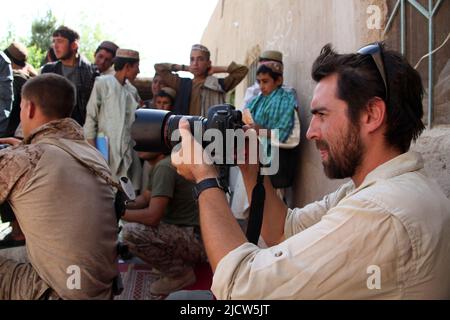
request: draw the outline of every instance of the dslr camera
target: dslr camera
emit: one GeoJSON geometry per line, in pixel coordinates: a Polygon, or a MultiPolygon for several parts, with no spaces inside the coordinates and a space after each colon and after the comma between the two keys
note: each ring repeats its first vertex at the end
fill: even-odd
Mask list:
{"type": "Polygon", "coordinates": [[[227,133],[230,129],[233,131],[243,128],[242,113],[229,104],[223,104],[210,107],[206,118],[201,116],[190,116],[176,115],[169,111],[153,109],[138,109],[135,114],[135,120],[131,130],[131,135],[136,143],[134,149],[137,151],[170,153],[173,148],[182,141],[179,135],[173,133],[178,129],[181,118],[185,117],[188,121],[190,125],[190,130],[195,139],[205,148],[219,138],[223,139],[219,145],[222,146],[221,150],[214,150],[213,156],[215,164],[224,165],[235,165],[235,154],[227,155],[227,145],[231,141],[226,141],[227,133]],[[207,139],[203,138],[210,135],[204,134],[210,129],[214,129],[217,134],[207,139]]]}

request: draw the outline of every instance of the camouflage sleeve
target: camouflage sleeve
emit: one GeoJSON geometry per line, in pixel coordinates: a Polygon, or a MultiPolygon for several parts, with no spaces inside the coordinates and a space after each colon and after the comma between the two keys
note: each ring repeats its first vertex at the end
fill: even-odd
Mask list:
{"type": "Polygon", "coordinates": [[[27,151],[22,145],[1,150],[0,153],[0,203],[5,202],[10,196],[11,192],[23,188],[27,173],[30,172],[33,166],[31,162],[32,158],[37,158],[37,154],[27,152],[27,151]]]}

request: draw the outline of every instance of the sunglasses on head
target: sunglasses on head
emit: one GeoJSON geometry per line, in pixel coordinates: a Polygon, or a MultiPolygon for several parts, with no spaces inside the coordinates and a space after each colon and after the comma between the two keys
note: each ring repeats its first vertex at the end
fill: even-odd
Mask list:
{"type": "Polygon", "coordinates": [[[377,42],[363,47],[356,52],[363,55],[370,55],[372,58],[383,81],[385,89],[385,102],[389,101],[388,100],[389,94],[388,95],[387,75],[385,69],[385,67],[383,55],[383,51],[382,47],[380,43],[377,42]]]}

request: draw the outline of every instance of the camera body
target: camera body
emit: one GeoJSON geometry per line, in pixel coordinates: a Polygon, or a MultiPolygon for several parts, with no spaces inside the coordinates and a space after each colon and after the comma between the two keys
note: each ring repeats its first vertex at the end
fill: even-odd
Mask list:
{"type": "MultiPolygon", "coordinates": [[[[210,107],[207,118],[199,116],[191,116],[175,115],[171,112],[167,111],[152,109],[140,109],[136,111],[136,118],[131,130],[131,135],[136,144],[134,148],[136,151],[169,153],[180,141],[179,136],[173,134],[178,128],[179,122],[183,117],[187,119],[190,125],[190,129],[192,134],[202,145],[204,149],[215,140],[204,140],[203,138],[206,132],[210,129],[214,129],[221,135],[223,139],[227,136],[227,130],[234,130],[241,129],[244,124],[242,121],[242,113],[229,104],[223,104],[210,107]]],[[[216,150],[221,157],[225,157],[226,142],[223,142],[223,150],[216,150]]],[[[223,158],[220,164],[228,163],[223,158]]]]}

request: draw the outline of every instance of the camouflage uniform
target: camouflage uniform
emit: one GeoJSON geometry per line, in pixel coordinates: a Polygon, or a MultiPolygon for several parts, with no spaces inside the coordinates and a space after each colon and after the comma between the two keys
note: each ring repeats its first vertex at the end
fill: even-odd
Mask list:
{"type": "Polygon", "coordinates": [[[110,174],[107,164],[99,153],[85,141],[82,128],[72,119],[66,118],[49,122],[33,131],[20,145],[6,149],[0,150],[0,204],[8,201],[26,238],[26,249],[29,263],[21,263],[5,256],[4,250],[0,250],[0,299],[46,299],[58,297],[65,299],[108,299],[112,297],[113,282],[118,273],[117,264],[117,223],[114,208],[114,190],[100,178],[96,176],[64,150],[50,143],[54,142],[71,149],[81,159],[100,172],[110,174]],[[67,284],[71,274],[66,271],[75,266],[78,267],[79,288],[72,288],[67,284]]]}
{"type": "Polygon", "coordinates": [[[206,261],[206,254],[199,233],[194,231],[195,227],[184,226],[182,227],[175,225],[162,222],[156,227],[152,227],[137,223],[127,223],[123,229],[123,234],[124,242],[129,246],[130,252],[137,256],[156,269],[162,272],[167,276],[175,276],[183,273],[187,269],[202,261],[206,261]]]}

